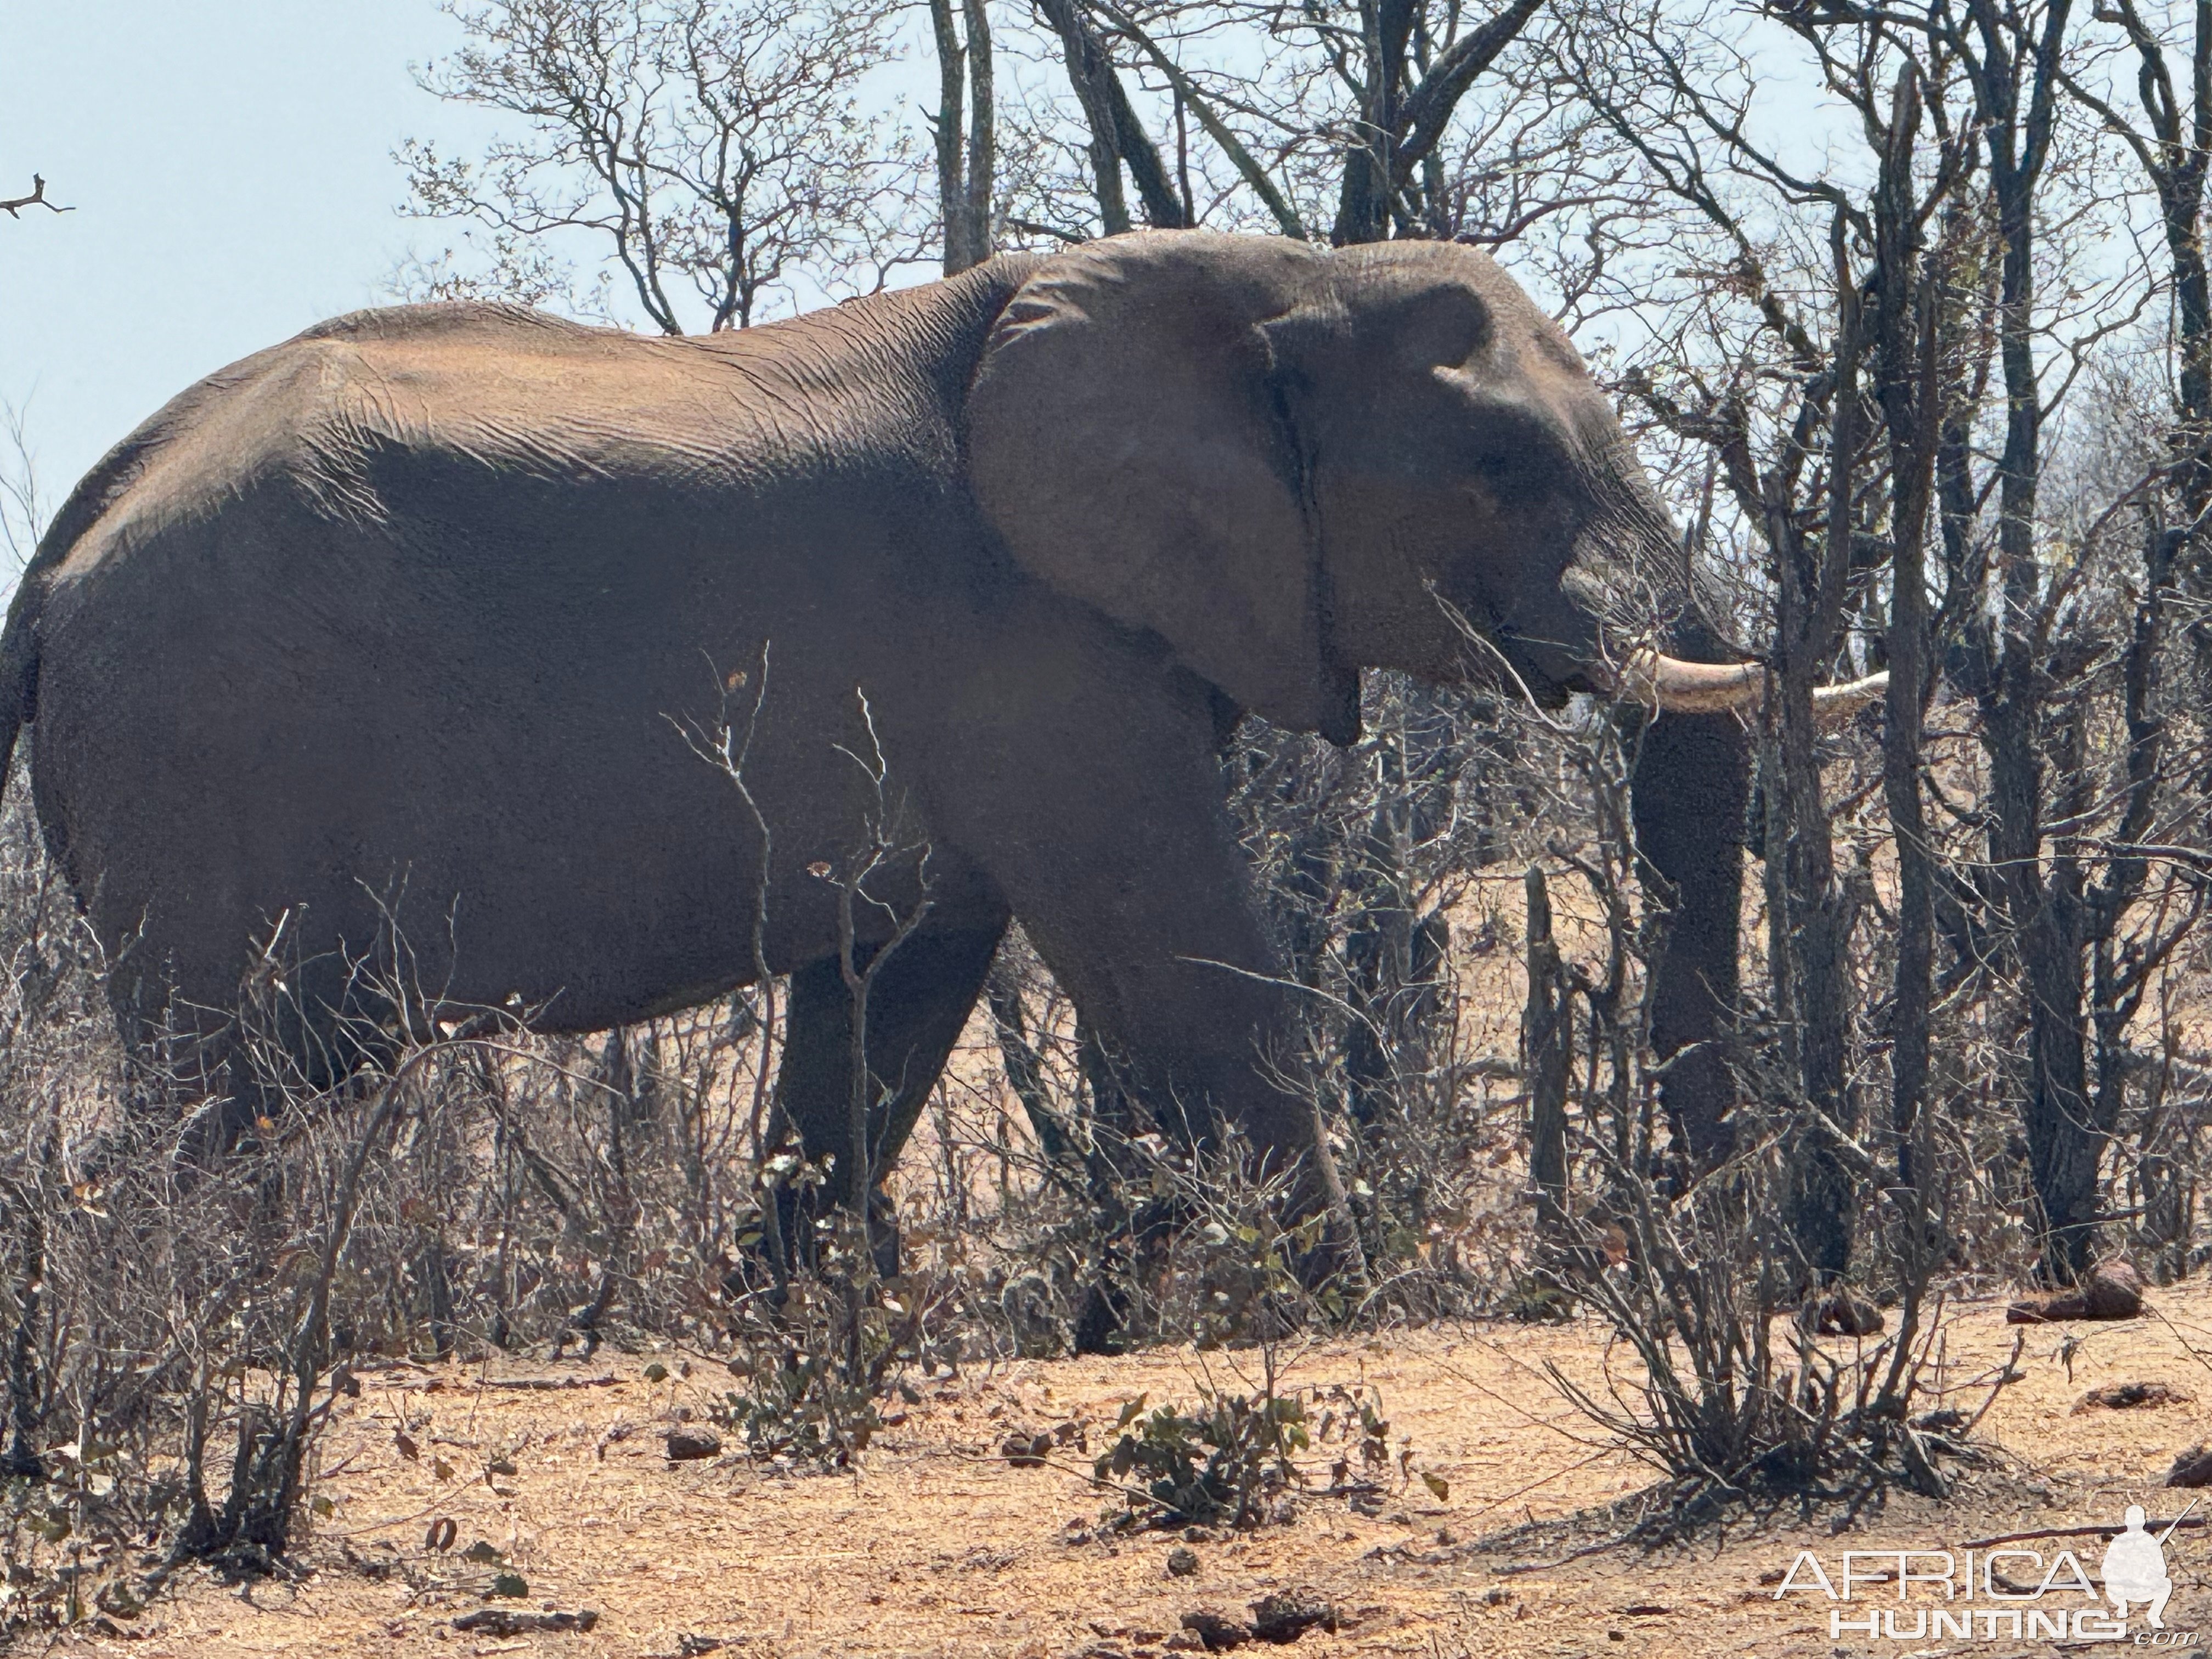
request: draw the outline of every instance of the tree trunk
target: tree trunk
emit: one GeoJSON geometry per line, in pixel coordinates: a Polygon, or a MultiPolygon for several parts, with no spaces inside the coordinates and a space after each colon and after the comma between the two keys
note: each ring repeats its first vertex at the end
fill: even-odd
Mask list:
{"type": "Polygon", "coordinates": [[[953,276],[988,258],[992,253],[991,204],[995,171],[994,90],[992,46],[984,0],[960,0],[967,38],[963,41],[952,0],[929,0],[939,74],[939,106],[932,125],[935,146],[945,275],[953,276]]]}
{"type": "Polygon", "coordinates": [[[1886,699],[1883,754],[1884,788],[1899,869],[1899,895],[1891,1019],[1892,1129],[1899,1185],[1914,1189],[1923,1176],[1917,1152],[1928,1083],[1934,941],[1934,878],[1921,789],[1923,705],[1929,681],[1925,533],[1938,443],[1937,313],[1934,278],[1922,268],[1920,217],[1914,198],[1912,150],[1922,117],[1916,75],[1909,66],[1899,73],[1875,206],[1880,289],[1875,320],[1877,394],[1886,421],[1891,453],[1892,601],[1885,644],[1890,680],[1886,699]]]}
{"type": "Polygon", "coordinates": [[[1769,503],[1768,536],[1778,568],[1778,714],[1769,782],[1777,819],[1767,843],[1771,884],[1779,889],[1786,926],[1777,932],[1771,964],[1777,984],[1790,990],[1785,1022],[1794,1018],[1795,1079],[1802,1095],[1798,1119],[1791,1128],[1790,1224],[1805,1260],[1809,1290],[1819,1292],[1844,1277],[1852,1257],[1856,1187],[1837,1137],[1855,1132],[1848,1085],[1850,981],[1846,955],[1853,909],[1850,894],[1838,883],[1816,742],[1812,691],[1830,659],[1838,631],[1850,563],[1859,430],[1861,325],[1854,278],[1839,221],[1833,237],[1838,312],[1830,408],[1830,503],[1826,534],[1814,541],[1798,531],[1782,501],[1769,503]]]}
{"type": "Polygon", "coordinates": [[[1119,97],[1112,68],[1103,46],[1078,9],[1078,0],[1038,0],[1038,4],[1061,41],[1070,83],[1084,112],[1091,137],[1089,146],[1103,235],[1124,234],[1134,228],[1128,211],[1121,177],[1122,146],[1117,104],[1126,107],[1126,100],[1119,97]]]}
{"type": "Polygon", "coordinates": [[[966,219],[965,249],[974,264],[990,258],[994,252],[993,204],[996,182],[995,92],[994,51],[985,0],[963,0],[970,111],[963,210],[966,219]]]}
{"type": "Polygon", "coordinates": [[[1547,1228],[1559,1229],[1566,1220],[1566,1107],[1572,1036],[1571,1004],[1560,954],[1553,935],[1551,908],[1545,876],[1540,866],[1531,866],[1526,872],[1528,994],[1522,1024],[1522,1073],[1530,1101],[1530,1171],[1539,1219],[1547,1228]]]}
{"type": "Polygon", "coordinates": [[[2103,1144],[2088,1115],[2081,1001],[2082,939],[2078,865],[2062,854],[2045,880],[2044,770],[2039,748],[2045,694],[2038,626],[2044,586],[2036,538],[2042,409],[2033,318],[2035,192],[2049,155],[2055,94],[2070,0],[2053,0],[2035,37],[1990,0],[1969,0],[1964,15],[1980,46],[1966,65],[1974,78],[2001,253],[1996,312],[1999,362],[2006,402],[2005,438],[1998,468],[1997,566],[2002,611],[1994,631],[1976,624],[1984,667],[1978,695],[1991,776],[1990,849],[1995,888],[2027,1000],[2030,1078],[2024,1115],[2033,1182],[2044,1213],[2043,1270],[2054,1279],[2069,1281],[2087,1264],[2097,1168],[2103,1144]]]}
{"type": "Polygon", "coordinates": [[[933,123],[943,240],[943,274],[953,276],[975,264],[969,250],[963,137],[965,123],[966,54],[957,31],[951,0],[930,0],[930,11],[939,72],[939,105],[933,123]]]}

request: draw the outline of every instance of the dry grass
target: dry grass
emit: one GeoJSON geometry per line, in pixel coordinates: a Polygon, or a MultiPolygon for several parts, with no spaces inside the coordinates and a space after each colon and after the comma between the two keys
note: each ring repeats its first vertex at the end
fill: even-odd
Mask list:
{"type": "MultiPolygon", "coordinates": [[[[645,1382],[647,1364],[679,1365],[678,1353],[625,1354],[508,1375],[609,1383],[526,1390],[462,1365],[371,1373],[322,1444],[322,1492],[336,1503],[300,1556],[308,1577],[235,1588],[191,1577],[117,1636],[85,1638],[94,1650],[181,1659],[278,1653],[678,1655],[690,1634],[746,1655],[951,1655],[1041,1659],[1109,1650],[1138,1659],[1201,1604],[1237,1613],[1267,1590],[1310,1583],[1346,1611],[1345,1630],[1307,1634],[1297,1650],[1316,1655],[1828,1655],[1825,1602],[1777,1601],[1759,1579],[1785,1566],[1797,1547],[1943,1547],[1994,1532],[2113,1521],[2128,1501],[2168,1508],[2154,1489],[2177,1449],[2212,1434],[2212,1370],[2188,1348],[2212,1349],[2212,1289],[2160,1292],[2154,1316],[2118,1326],[2038,1328],[1984,1428],[2004,1455],[1942,1506],[1895,1493],[1845,1541],[1831,1538],[1827,1517],[1741,1521],[1692,1552],[1562,1558],[1619,1529],[1589,1510],[1632,1496],[1649,1477],[1625,1455],[1589,1444],[1585,1425],[1540,1376],[1546,1359],[1595,1382],[1607,1358],[1594,1327],[1455,1326],[1310,1346],[1291,1361],[1290,1384],[1370,1383],[1423,1468],[1449,1480],[1449,1503],[1416,1480],[1394,1483],[1377,1516],[1355,1514],[1340,1498],[1309,1498],[1295,1523],[1198,1546],[1196,1576],[1168,1576],[1169,1536],[1090,1537],[1102,1506],[1080,1456],[1015,1469],[998,1452],[1009,1429],[1111,1418],[1130,1395],[1190,1397],[1199,1371],[1240,1357],[1169,1350],[1125,1359],[1021,1362],[930,1384],[851,1474],[792,1479],[731,1461],[668,1464],[660,1438],[684,1409],[702,1409],[720,1368],[645,1382]],[[485,1539],[530,1583],[526,1608],[598,1609],[592,1632],[499,1638],[453,1632],[498,1569],[425,1552],[425,1528],[449,1515],[460,1547],[485,1539]],[[2138,1379],[2168,1381],[2195,1401],[2129,1412],[2072,1410],[2093,1385],[2138,1379]],[[421,1455],[410,1462],[394,1445],[403,1413],[421,1455]]],[[[1948,1386],[1976,1402],[2012,1344],[1997,1302],[1961,1309],[1948,1328],[1948,1386]]],[[[2168,1621],[2185,1630],[2212,1607],[2212,1545],[2190,1532],[2169,1551],[2178,1589],[2168,1621]]],[[[1337,1453],[1332,1443],[1310,1460],[1319,1487],[1337,1453]]]]}

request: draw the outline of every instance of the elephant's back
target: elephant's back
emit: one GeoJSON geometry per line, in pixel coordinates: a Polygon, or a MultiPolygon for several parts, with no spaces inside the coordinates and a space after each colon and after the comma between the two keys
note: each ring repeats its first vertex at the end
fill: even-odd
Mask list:
{"type": "Polygon", "coordinates": [[[377,470],[394,456],[441,457],[503,474],[580,482],[626,476],[697,482],[759,465],[764,453],[805,446],[807,434],[773,418],[773,388],[732,386],[715,357],[691,341],[666,341],[579,325],[518,307],[480,303],[382,308],[338,318],[209,377],[173,400],[112,452],[70,497],[41,551],[38,572],[65,583],[175,527],[229,513],[272,483],[297,494],[333,520],[377,522],[391,510],[377,492],[377,470]]]}

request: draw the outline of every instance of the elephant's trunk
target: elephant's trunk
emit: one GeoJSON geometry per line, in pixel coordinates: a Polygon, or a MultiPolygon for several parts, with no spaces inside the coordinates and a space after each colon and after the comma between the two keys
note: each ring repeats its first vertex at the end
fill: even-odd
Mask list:
{"type": "MultiPolygon", "coordinates": [[[[1629,630],[1655,615],[1689,611],[1689,576],[1681,538],[1630,446],[1616,429],[1588,469],[1591,496],[1596,505],[1563,579],[1563,587],[1598,620],[1600,635],[1626,643],[1629,630]]],[[[1755,710],[1764,704],[1774,678],[1762,664],[1703,662],[1670,656],[1649,645],[1638,645],[1613,659],[1609,690],[1663,713],[1698,715],[1755,710]]],[[[1887,672],[1814,690],[1814,715],[1824,720],[1838,720],[1886,695],[1887,672]]],[[[1676,643],[1717,643],[1687,616],[1676,643]]]]}
{"type": "MultiPolygon", "coordinates": [[[[1619,690],[1662,712],[1696,715],[1759,708],[1768,693],[1771,678],[1764,665],[1754,663],[1727,665],[1699,663],[1676,659],[1646,647],[1631,655],[1618,678],[1619,690]]],[[[1889,676],[1886,671],[1842,684],[1817,688],[1814,693],[1814,714],[1821,719],[1839,719],[1886,695],[1889,676]]]]}

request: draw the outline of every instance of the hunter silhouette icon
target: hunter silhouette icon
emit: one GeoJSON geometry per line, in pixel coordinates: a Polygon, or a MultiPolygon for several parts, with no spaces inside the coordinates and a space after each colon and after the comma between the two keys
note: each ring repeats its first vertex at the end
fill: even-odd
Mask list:
{"type": "Polygon", "coordinates": [[[2125,1620],[2130,1602],[2148,1602],[2147,1620],[2154,1631],[2165,1628],[2162,1614],[2173,1587],[2166,1569],[2162,1544],[2173,1530],[2171,1525],[2155,1538],[2145,1531],[2145,1510],[2139,1505],[2130,1505],[2124,1514],[2125,1530],[2114,1536],[2103,1558],[2102,1572],[2106,1596],[2114,1606],[2116,1618],[2125,1620]]]}

